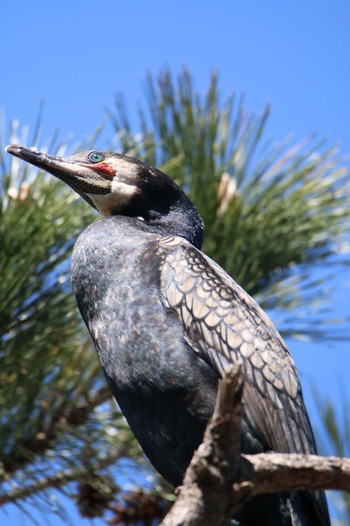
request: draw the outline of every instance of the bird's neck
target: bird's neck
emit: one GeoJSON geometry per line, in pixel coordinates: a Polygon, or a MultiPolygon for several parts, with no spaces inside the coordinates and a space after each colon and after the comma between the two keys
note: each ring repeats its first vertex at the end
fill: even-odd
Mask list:
{"type": "Polygon", "coordinates": [[[181,194],[170,206],[162,207],[157,204],[153,207],[149,207],[146,211],[141,208],[134,209],[128,208],[122,215],[130,216],[134,217],[138,229],[146,232],[153,233],[165,236],[174,235],[183,237],[196,247],[200,249],[203,241],[203,233],[204,229],[203,222],[194,204],[189,200],[185,194],[181,194]]]}
{"type": "Polygon", "coordinates": [[[148,222],[148,224],[152,232],[159,233],[163,235],[176,235],[184,238],[197,248],[201,248],[203,240],[203,222],[197,210],[191,203],[192,207],[178,206],[172,208],[166,216],[159,216],[148,222]]]}

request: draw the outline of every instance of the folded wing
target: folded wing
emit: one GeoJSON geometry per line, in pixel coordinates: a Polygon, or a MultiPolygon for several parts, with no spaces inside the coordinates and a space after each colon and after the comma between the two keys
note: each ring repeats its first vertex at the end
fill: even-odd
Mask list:
{"type": "MultiPolygon", "coordinates": [[[[313,434],[303,400],[299,380],[294,363],[284,342],[268,317],[250,296],[227,275],[220,266],[183,239],[178,237],[169,237],[162,240],[159,245],[159,254],[162,260],[161,273],[161,293],[164,306],[177,313],[183,325],[184,337],[189,345],[199,356],[210,364],[221,378],[230,363],[242,362],[245,382],[243,398],[244,420],[254,440],[246,441],[242,436],[242,450],[247,453],[269,451],[314,454],[316,450],[313,434]],[[251,449],[251,444],[258,444],[257,448],[251,449]]],[[[305,497],[312,500],[322,524],[328,524],[328,514],[324,494],[320,492],[305,492],[305,497]]]]}

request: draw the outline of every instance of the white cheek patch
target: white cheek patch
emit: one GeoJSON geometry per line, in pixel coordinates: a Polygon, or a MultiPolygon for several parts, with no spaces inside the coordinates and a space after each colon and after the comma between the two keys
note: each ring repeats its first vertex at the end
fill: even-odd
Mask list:
{"type": "Polygon", "coordinates": [[[110,167],[114,169],[116,174],[114,178],[115,180],[117,177],[120,182],[131,183],[137,179],[137,175],[139,170],[138,164],[133,163],[128,160],[120,158],[111,158],[107,160],[110,167]]]}
{"type": "Polygon", "coordinates": [[[118,179],[118,175],[116,175],[111,182],[111,191],[107,194],[87,194],[98,211],[103,215],[111,215],[117,212],[120,207],[130,202],[133,196],[137,194],[139,190],[136,185],[128,184],[119,180],[118,179]]]}

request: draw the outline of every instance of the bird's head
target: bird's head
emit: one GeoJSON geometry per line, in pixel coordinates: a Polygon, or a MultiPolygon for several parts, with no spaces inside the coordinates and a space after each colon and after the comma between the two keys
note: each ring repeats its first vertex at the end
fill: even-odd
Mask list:
{"type": "Polygon", "coordinates": [[[122,215],[137,218],[147,224],[150,230],[162,230],[181,235],[197,246],[201,246],[203,233],[203,225],[197,210],[193,204],[171,178],[164,173],[134,158],[115,153],[95,150],[83,152],[67,157],[54,156],[29,148],[19,145],[9,145],[4,149],[9,153],[34,165],[52,174],[67,184],[103,215],[122,215]]]}

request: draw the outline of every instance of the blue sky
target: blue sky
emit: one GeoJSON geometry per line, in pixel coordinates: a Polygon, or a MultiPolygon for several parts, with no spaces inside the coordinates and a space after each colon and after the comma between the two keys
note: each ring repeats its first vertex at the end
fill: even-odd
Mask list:
{"type": "MultiPolygon", "coordinates": [[[[113,95],[120,91],[124,94],[131,112],[143,96],[143,84],[147,70],[156,75],[162,67],[169,66],[175,75],[185,64],[193,74],[197,90],[203,92],[206,88],[211,70],[218,70],[223,97],[234,91],[245,92],[247,110],[261,112],[268,101],[272,105],[272,113],[267,126],[266,138],[281,141],[292,131],[295,141],[315,132],[320,138],[325,136],[338,143],[343,154],[350,154],[350,81],[349,54],[350,50],[349,3],[344,0],[333,2],[329,0],[262,1],[206,0],[178,1],[158,0],[124,2],[113,0],[44,3],[37,0],[10,2],[6,0],[2,3],[1,56],[2,81],[0,88],[0,104],[9,120],[15,118],[24,124],[34,125],[40,101],[45,101],[42,139],[49,138],[55,129],[59,129],[62,136],[70,136],[76,142],[90,135],[105,116],[105,108],[113,106],[113,95]]],[[[342,383],[350,400],[350,389],[347,378],[350,367],[349,344],[323,345],[306,345],[293,342],[291,346],[304,386],[305,395],[313,418],[316,414],[309,387],[314,383],[323,394],[337,401],[340,396],[337,384],[342,383]]],[[[334,310],[349,315],[349,288],[350,274],[339,277],[334,286],[343,290],[334,301],[334,310]]],[[[8,518],[14,526],[30,523],[15,510],[8,518]]],[[[84,524],[88,522],[74,518],[74,524],[84,524]]],[[[60,525],[60,521],[52,517],[51,524],[60,525]]]]}

